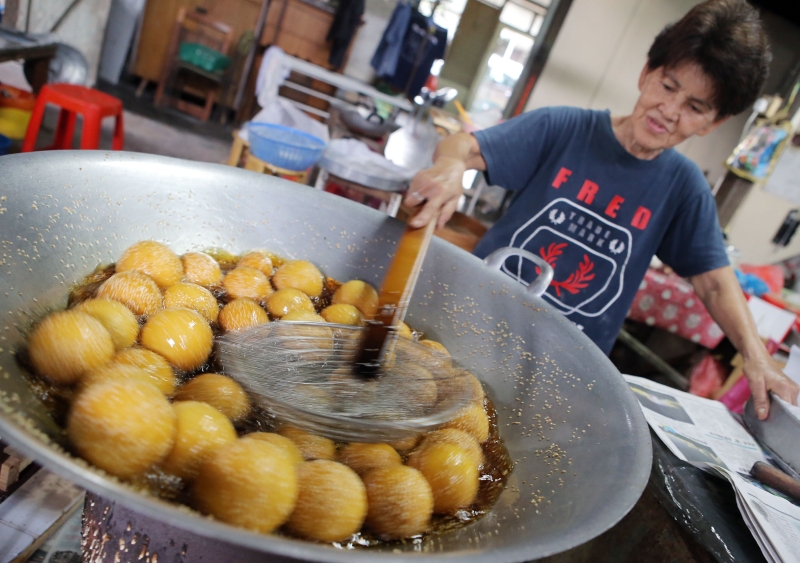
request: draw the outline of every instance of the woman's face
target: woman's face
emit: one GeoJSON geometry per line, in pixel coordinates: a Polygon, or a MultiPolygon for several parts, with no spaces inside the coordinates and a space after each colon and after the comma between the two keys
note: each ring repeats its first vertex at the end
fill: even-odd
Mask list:
{"type": "Polygon", "coordinates": [[[717,110],[712,104],[714,90],[712,82],[697,64],[687,63],[672,69],[661,67],[651,71],[645,66],[639,80],[640,95],[632,114],[633,132],[634,140],[644,149],[650,151],[660,151],[674,146],[694,135],[706,135],[718,127],[724,120],[717,121],[717,110]]]}

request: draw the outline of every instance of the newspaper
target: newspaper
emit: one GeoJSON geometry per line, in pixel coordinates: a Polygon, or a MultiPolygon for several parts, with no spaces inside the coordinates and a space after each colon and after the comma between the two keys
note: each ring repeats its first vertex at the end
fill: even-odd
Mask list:
{"type": "Polygon", "coordinates": [[[800,563],[800,506],[768,487],[764,486],[750,477],[750,470],[756,461],[769,462],[767,456],[756,441],[722,403],[688,394],[642,378],[625,375],[625,379],[639,401],[648,424],[670,450],[678,458],[698,467],[726,478],[734,486],[738,506],[745,522],[769,562],[800,563]]]}

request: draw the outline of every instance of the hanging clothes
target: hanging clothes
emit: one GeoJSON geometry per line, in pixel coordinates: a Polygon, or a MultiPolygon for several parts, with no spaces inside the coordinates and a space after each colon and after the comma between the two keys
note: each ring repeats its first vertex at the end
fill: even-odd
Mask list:
{"type": "Polygon", "coordinates": [[[329,62],[333,68],[338,70],[342,65],[353,37],[361,23],[361,19],[365,10],[365,0],[340,0],[334,20],[325,40],[332,42],[329,58],[329,62]]]}
{"type": "Polygon", "coordinates": [[[408,99],[413,99],[421,90],[430,74],[431,68],[435,60],[444,58],[447,46],[447,30],[433,23],[431,19],[422,15],[418,11],[413,11],[403,42],[400,54],[394,74],[388,80],[392,86],[406,93],[408,99]]]}
{"type": "Polygon", "coordinates": [[[410,4],[406,2],[398,2],[384,31],[380,42],[371,60],[371,64],[378,77],[390,77],[394,75],[399,60],[404,38],[410,22],[413,10],[410,4]]]}

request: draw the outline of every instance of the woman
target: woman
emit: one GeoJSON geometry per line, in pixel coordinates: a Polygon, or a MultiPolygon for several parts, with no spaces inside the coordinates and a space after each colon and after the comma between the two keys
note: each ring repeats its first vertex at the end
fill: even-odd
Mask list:
{"type": "MultiPolygon", "coordinates": [[[[506,214],[492,227],[474,251],[481,258],[501,246],[516,246],[538,254],[552,265],[556,275],[544,297],[577,325],[607,354],[610,350],[653,255],[690,280],[699,298],[745,359],[744,365],[759,418],[767,418],[770,391],[797,405],[798,386],[782,374],[761,341],[725,252],[713,197],[699,168],[672,148],[694,135],[703,136],[715,130],[729,117],[750,108],[764,84],[770,58],[768,43],[756,11],[743,0],[710,0],[693,8],[678,22],[667,27],[656,37],[638,81],[640,95],[630,116],[616,117],[606,112],[561,107],[536,110],[474,135],[462,133],[445,138],[437,147],[433,167],[416,175],[404,203],[411,206],[425,204],[410,224],[421,227],[436,217],[442,226],[455,210],[461,191],[461,177],[466,169],[484,170],[491,183],[518,192],[506,214]]],[[[537,275],[534,263],[513,259],[503,267],[507,273],[526,283],[537,275]]]]}

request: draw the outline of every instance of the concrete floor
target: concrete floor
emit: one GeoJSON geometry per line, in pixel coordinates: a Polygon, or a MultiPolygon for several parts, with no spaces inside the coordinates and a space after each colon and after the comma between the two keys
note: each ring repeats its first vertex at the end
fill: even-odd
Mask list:
{"type": "MultiPolygon", "coordinates": [[[[98,88],[122,100],[124,108],[124,150],[161,155],[197,161],[220,163],[226,163],[231,146],[233,126],[222,126],[215,122],[202,122],[172,109],[156,108],[152,105],[152,92],[147,92],[140,98],[136,98],[133,86],[124,84],[116,86],[101,83],[98,88]]],[[[58,114],[57,108],[49,105],[36,144],[37,150],[49,146],[52,142],[58,114]]],[[[114,122],[113,118],[107,118],[102,125],[101,148],[110,148],[114,122]]],[[[79,146],[81,135],[81,120],[79,116],[73,143],[74,148],[79,146]]],[[[12,143],[11,152],[20,152],[21,140],[12,143]]],[[[8,68],[4,67],[0,73],[0,81],[9,76],[8,68]]]]}

